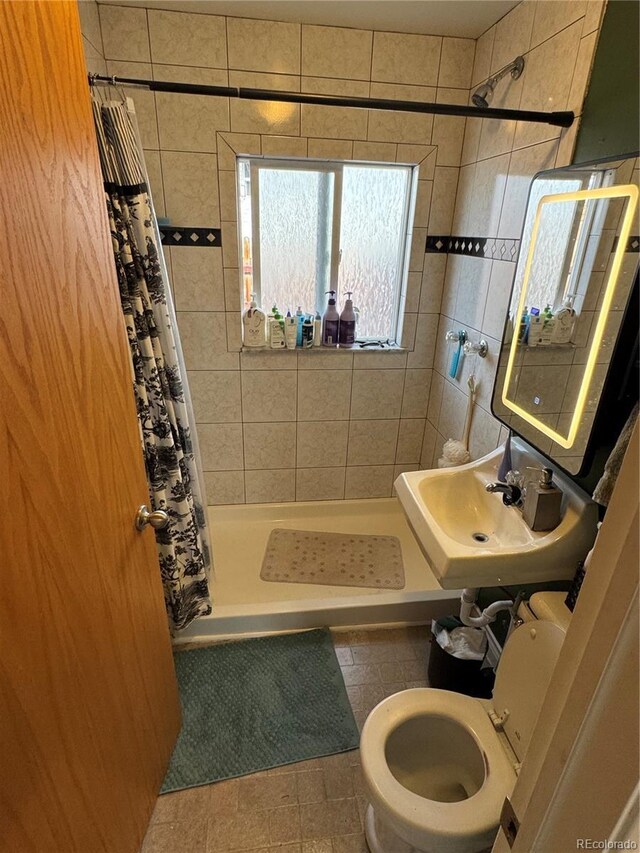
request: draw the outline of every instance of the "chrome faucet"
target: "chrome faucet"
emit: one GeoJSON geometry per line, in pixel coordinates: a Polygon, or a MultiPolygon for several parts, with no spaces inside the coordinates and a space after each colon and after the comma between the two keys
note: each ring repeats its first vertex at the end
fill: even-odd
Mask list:
{"type": "Polygon", "coordinates": [[[496,482],[486,484],[486,491],[490,493],[501,493],[503,502],[505,506],[519,506],[522,500],[522,490],[518,485],[509,483],[496,482]]]}

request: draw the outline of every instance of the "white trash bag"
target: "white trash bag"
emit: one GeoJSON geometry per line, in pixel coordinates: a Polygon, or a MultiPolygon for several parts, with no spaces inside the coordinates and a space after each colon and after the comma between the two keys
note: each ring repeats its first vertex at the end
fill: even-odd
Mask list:
{"type": "Polygon", "coordinates": [[[448,630],[434,620],[432,624],[432,631],[439,646],[446,652],[457,659],[466,660],[475,660],[480,661],[484,659],[487,649],[487,638],[484,628],[458,627],[448,630]]]}

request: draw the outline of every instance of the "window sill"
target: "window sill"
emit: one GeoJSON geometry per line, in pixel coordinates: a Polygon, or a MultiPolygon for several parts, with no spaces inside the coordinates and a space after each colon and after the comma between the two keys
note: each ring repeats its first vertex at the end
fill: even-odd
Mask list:
{"type": "Polygon", "coordinates": [[[282,348],[276,349],[272,349],[268,347],[260,348],[243,346],[241,350],[242,354],[251,354],[253,353],[263,355],[267,354],[275,356],[284,354],[299,353],[307,356],[334,354],[339,355],[343,355],[347,353],[355,354],[368,353],[386,353],[395,354],[408,352],[407,348],[396,345],[369,345],[364,347],[356,346],[348,348],[316,346],[307,348],[297,347],[293,349],[282,348]]]}

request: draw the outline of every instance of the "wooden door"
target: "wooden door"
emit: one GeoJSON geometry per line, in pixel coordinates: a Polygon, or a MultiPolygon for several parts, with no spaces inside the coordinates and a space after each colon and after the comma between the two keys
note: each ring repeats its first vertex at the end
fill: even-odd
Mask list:
{"type": "Polygon", "coordinates": [[[0,2],[0,753],[0,850],[15,853],[132,853],[139,848],[179,727],[179,705],[153,532],[134,531],[135,508],[148,501],[133,395],[127,342],[121,317],[75,2],[12,2],[0,2]]]}

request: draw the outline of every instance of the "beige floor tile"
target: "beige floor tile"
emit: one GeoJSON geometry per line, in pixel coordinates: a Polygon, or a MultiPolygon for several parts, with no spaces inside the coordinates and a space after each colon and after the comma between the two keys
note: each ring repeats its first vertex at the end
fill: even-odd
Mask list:
{"type": "Polygon", "coordinates": [[[321,839],[319,840],[304,842],[302,845],[302,853],[332,853],[332,843],[331,839],[321,839]]]}
{"type": "Polygon", "coordinates": [[[305,804],[326,801],[326,794],[324,780],[324,774],[322,770],[314,770],[297,773],[298,798],[299,804],[305,804]]]}
{"type": "Polygon", "coordinates": [[[383,685],[385,698],[389,696],[393,695],[406,689],[406,682],[391,682],[383,685]]]}
{"type": "Polygon", "coordinates": [[[295,805],[297,801],[297,790],[296,775],[293,771],[285,774],[271,775],[265,773],[253,774],[239,780],[238,807],[239,811],[254,811],[264,809],[272,809],[283,806],[295,805]]]}
{"type": "Polygon", "coordinates": [[[346,686],[366,684],[380,683],[380,678],[377,667],[373,665],[354,665],[341,667],[346,686]]]}
{"type": "Polygon", "coordinates": [[[354,797],[350,759],[348,753],[343,753],[338,755],[328,756],[323,759],[325,786],[327,800],[339,800],[354,797]]]}
{"type": "Polygon", "coordinates": [[[349,835],[335,837],[332,839],[333,853],[369,853],[363,832],[349,835]]]}
{"type": "Polygon", "coordinates": [[[213,817],[221,815],[236,812],[238,805],[238,795],[240,783],[240,779],[230,779],[213,784],[208,787],[210,792],[209,815],[213,817]]]}
{"type": "Polygon", "coordinates": [[[336,800],[329,802],[300,805],[302,837],[304,841],[325,838],[330,836],[350,834],[361,830],[357,802],[355,798],[336,800]]]}
{"type": "Polygon", "coordinates": [[[211,786],[201,786],[171,793],[164,794],[158,798],[152,817],[152,823],[167,823],[196,820],[207,820],[210,813],[211,786]]]}
{"type": "Polygon", "coordinates": [[[353,766],[351,767],[353,791],[356,796],[366,796],[366,791],[363,773],[361,766],[353,766]]]}
{"type": "Polygon", "coordinates": [[[426,660],[416,660],[414,661],[406,661],[402,663],[402,671],[403,679],[406,681],[420,680],[426,678],[426,660]]]}
{"type": "Polygon", "coordinates": [[[219,851],[246,850],[269,845],[269,812],[265,810],[250,812],[238,812],[232,815],[213,816],[209,821],[207,853],[219,853],[219,851]]]}
{"type": "Polygon", "coordinates": [[[144,841],[141,853],[206,853],[207,847],[207,822],[200,820],[192,820],[166,823],[153,823],[148,832],[144,841]]]}
{"type": "Polygon", "coordinates": [[[351,647],[347,646],[340,646],[335,648],[337,658],[340,665],[350,665],[354,663],[354,659],[351,647]]]}
{"type": "Polygon", "coordinates": [[[296,842],[300,842],[301,838],[300,821],[300,810],[298,805],[288,805],[273,809],[269,813],[269,832],[271,845],[276,845],[296,842]]]}

